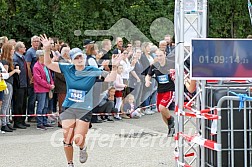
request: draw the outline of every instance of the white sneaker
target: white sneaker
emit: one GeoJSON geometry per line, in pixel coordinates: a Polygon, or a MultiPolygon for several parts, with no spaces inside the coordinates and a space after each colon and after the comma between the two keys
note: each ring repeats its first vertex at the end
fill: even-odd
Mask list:
{"type": "Polygon", "coordinates": [[[150,109],[149,108],[150,113],[155,114],[155,111],[154,111],[150,109]]]}
{"type": "Polygon", "coordinates": [[[81,150],[80,151],[79,159],[80,163],[85,163],[87,161],[88,155],[86,149],[88,148],[85,147],[81,150]]]}
{"type": "Polygon", "coordinates": [[[121,120],[123,119],[119,116],[115,116],[114,119],[117,120],[121,120]]]}
{"type": "Polygon", "coordinates": [[[135,111],[131,113],[131,117],[133,118],[137,118],[137,119],[141,117],[142,115],[140,113],[140,109],[136,109],[135,111]]]}
{"type": "Polygon", "coordinates": [[[68,167],[74,167],[74,164],[68,164],[68,167]]]}
{"type": "Polygon", "coordinates": [[[144,111],[144,114],[148,115],[152,115],[153,113],[151,110],[147,109],[144,111]]]}
{"type": "Polygon", "coordinates": [[[144,116],[145,114],[141,112],[141,114],[140,112],[141,116],[144,116]]]}
{"type": "Polygon", "coordinates": [[[138,118],[137,119],[141,118],[142,115],[139,113],[137,113],[134,118],[138,118]]]}
{"type": "Polygon", "coordinates": [[[155,113],[159,113],[158,112],[157,108],[150,110],[155,113]]]}

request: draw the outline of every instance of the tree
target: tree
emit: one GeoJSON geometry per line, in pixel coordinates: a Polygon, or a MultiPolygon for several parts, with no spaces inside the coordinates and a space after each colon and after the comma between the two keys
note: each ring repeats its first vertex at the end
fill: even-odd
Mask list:
{"type": "MultiPolygon", "coordinates": [[[[10,38],[14,38],[25,42],[26,43],[30,43],[30,37],[44,33],[48,34],[48,36],[57,37],[66,41],[71,44],[72,48],[76,46],[81,47],[83,38],[91,38],[97,40],[101,40],[106,37],[88,37],[84,35],[84,30],[109,30],[119,19],[124,18],[129,19],[133,24],[151,40],[156,43],[155,39],[152,39],[150,32],[150,26],[155,19],[162,17],[164,17],[172,21],[174,17],[174,1],[162,0],[134,0],[130,1],[124,0],[94,0],[90,1],[86,0],[35,0],[31,1],[23,0],[10,0],[6,1],[2,0],[0,3],[0,12],[1,20],[0,24],[1,32],[0,36],[6,35],[10,38]],[[76,36],[75,30],[80,30],[77,32],[81,32],[80,36],[76,36]]],[[[234,1],[226,0],[221,1],[217,0],[211,0],[208,5],[209,7],[209,37],[232,38],[243,38],[252,33],[247,7],[247,1],[239,0],[234,1]]]]}

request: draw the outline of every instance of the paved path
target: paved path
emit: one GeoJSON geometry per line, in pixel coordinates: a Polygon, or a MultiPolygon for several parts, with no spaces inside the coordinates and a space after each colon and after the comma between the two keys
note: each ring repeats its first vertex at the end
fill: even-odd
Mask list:
{"type": "MultiPolygon", "coordinates": [[[[153,115],[145,116],[139,119],[134,119],[119,121],[113,123],[107,122],[99,124],[94,124],[88,135],[88,144],[87,142],[89,158],[85,164],[80,164],[78,161],[78,150],[75,146],[74,159],[75,167],[83,166],[92,167],[168,167],[175,166],[173,150],[174,152],[174,139],[166,137],[167,129],[163,122],[161,120],[161,116],[158,112],[153,115]]],[[[32,126],[25,130],[18,130],[12,133],[0,134],[0,147],[1,151],[0,162],[0,167],[44,167],[48,166],[53,167],[67,167],[62,144],[62,129],[56,128],[45,131],[37,130],[35,124],[32,124],[32,126]]]]}

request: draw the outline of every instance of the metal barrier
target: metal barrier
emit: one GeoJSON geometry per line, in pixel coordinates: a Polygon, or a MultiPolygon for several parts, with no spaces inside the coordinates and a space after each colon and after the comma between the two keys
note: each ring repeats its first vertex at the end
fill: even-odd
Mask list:
{"type": "MultiPolygon", "coordinates": [[[[252,130],[251,117],[252,119],[250,102],[252,99],[246,99],[243,103],[244,107],[241,111],[237,110],[234,110],[234,101],[239,101],[239,105],[242,98],[233,96],[223,96],[219,101],[217,106],[219,109],[226,100],[230,101],[230,107],[227,112],[229,117],[228,120],[228,125],[227,129],[222,126],[223,122],[219,121],[218,126],[217,142],[222,144],[222,151],[217,153],[218,166],[222,166],[235,167],[237,166],[250,167],[252,166],[252,130]],[[227,141],[224,141],[222,136],[227,137],[227,141]],[[227,147],[223,147],[225,142],[227,142],[227,147]],[[239,111],[238,115],[234,115],[239,111]],[[236,116],[241,116],[240,119],[236,116]],[[241,141],[243,135],[243,141],[241,141]],[[241,126],[243,123],[243,127],[241,126]]],[[[219,115],[222,115],[223,111],[224,110],[220,110],[219,115]]]]}
{"type": "Polygon", "coordinates": [[[250,93],[249,85],[245,85],[234,88],[238,85],[226,85],[225,87],[223,86],[213,88],[213,87],[207,89],[208,91],[207,107],[217,106],[218,114],[221,118],[221,119],[216,120],[217,126],[217,135],[211,135],[211,129],[212,121],[206,120],[205,125],[205,138],[215,141],[222,146],[221,151],[217,152],[206,148],[204,149],[205,153],[205,166],[212,167],[252,167],[252,120],[251,105],[252,97],[248,96],[250,93]],[[231,92],[235,91],[236,93],[231,92]]]}

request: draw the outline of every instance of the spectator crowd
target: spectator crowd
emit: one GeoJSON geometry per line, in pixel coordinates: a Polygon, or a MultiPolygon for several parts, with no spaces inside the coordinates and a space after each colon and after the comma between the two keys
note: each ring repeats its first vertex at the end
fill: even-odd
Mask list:
{"type": "MultiPolygon", "coordinates": [[[[134,118],[138,119],[145,115],[152,115],[160,110],[156,107],[157,88],[158,84],[155,80],[155,75],[150,78],[150,86],[146,86],[145,79],[154,63],[158,61],[157,55],[157,51],[162,51],[168,61],[169,69],[174,69],[175,63],[175,46],[170,35],[166,35],[162,41],[160,41],[158,47],[151,43],[138,40],[125,42],[121,37],[117,37],[114,44],[110,39],[104,39],[99,46],[95,41],[86,38],[83,42],[83,51],[86,55],[86,66],[93,66],[109,73],[111,70],[111,56],[118,53],[124,57],[117,68],[117,76],[115,81],[110,83],[103,82],[104,78],[100,76],[99,81],[93,86],[91,94],[93,98],[88,101],[93,107],[92,123],[113,122],[116,120],[129,119],[134,118]]],[[[26,46],[23,42],[12,39],[8,39],[6,36],[0,37],[0,62],[1,78],[5,81],[7,88],[0,92],[0,122],[1,132],[12,132],[17,129],[26,129],[30,126],[29,122],[36,122],[37,129],[44,130],[56,126],[61,127],[61,123],[56,115],[60,114],[62,110],[62,104],[66,95],[66,85],[63,73],[57,73],[50,70],[44,65],[44,52],[40,37],[35,35],[31,39],[31,46],[26,46]]],[[[51,56],[52,61],[63,63],[71,63],[69,52],[71,48],[68,43],[57,38],[49,38],[51,45],[51,56]]],[[[175,105],[170,105],[171,110],[175,105]]]]}

